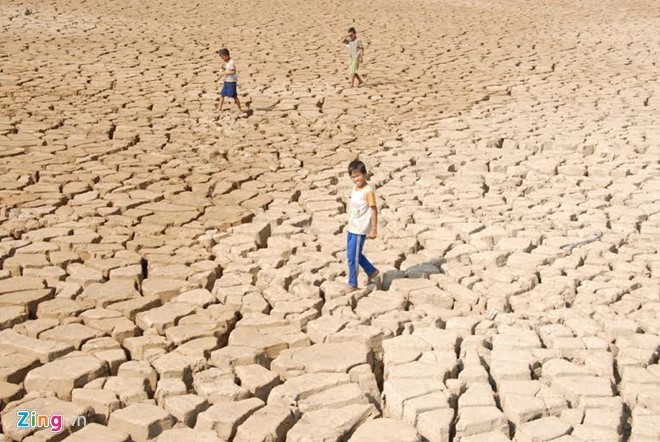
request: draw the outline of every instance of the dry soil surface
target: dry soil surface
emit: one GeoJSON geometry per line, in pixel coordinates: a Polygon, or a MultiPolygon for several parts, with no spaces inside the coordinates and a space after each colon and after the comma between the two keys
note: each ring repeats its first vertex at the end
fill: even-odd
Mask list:
{"type": "Polygon", "coordinates": [[[155,1],[44,0],[32,3],[0,1],[0,440],[211,441],[656,441],[660,439],[660,85],[659,52],[660,6],[657,1],[399,0],[155,1]],[[345,295],[346,164],[357,156],[367,163],[380,205],[379,236],[364,249],[381,271],[379,279],[345,295]],[[214,111],[220,85],[218,48],[230,48],[239,70],[239,94],[247,113],[214,111]],[[339,41],[351,25],[365,44],[364,87],[348,88],[346,51],[339,41]],[[17,426],[20,409],[65,416],[62,432],[17,426]]]}

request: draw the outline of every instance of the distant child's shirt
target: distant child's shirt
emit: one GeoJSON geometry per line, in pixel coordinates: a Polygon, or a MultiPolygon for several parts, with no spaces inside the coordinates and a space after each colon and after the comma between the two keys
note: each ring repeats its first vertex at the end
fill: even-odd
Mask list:
{"type": "Polygon", "coordinates": [[[347,44],[347,48],[351,59],[358,59],[364,48],[362,43],[361,40],[356,39],[354,40],[348,40],[347,44]]]}
{"type": "Polygon", "coordinates": [[[226,71],[234,70],[234,74],[226,75],[224,77],[224,82],[237,82],[237,76],[235,63],[233,59],[231,59],[225,63],[223,67],[224,67],[225,72],[226,71]]]}
{"type": "Polygon", "coordinates": [[[375,194],[373,188],[368,184],[361,189],[354,188],[351,194],[348,206],[348,215],[349,217],[348,232],[359,235],[367,235],[370,231],[371,227],[372,215],[371,207],[375,207],[376,203],[375,194]]]}

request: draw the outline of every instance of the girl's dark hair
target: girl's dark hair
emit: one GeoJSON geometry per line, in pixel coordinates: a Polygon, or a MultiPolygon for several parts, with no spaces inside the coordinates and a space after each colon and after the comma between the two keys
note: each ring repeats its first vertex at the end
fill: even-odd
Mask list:
{"type": "Polygon", "coordinates": [[[355,28],[354,27],[350,27],[348,30],[348,33],[351,33],[356,34],[357,33],[355,28]]]}
{"type": "Polygon", "coordinates": [[[367,174],[367,171],[366,167],[364,163],[358,160],[353,160],[355,161],[350,162],[348,166],[348,171],[349,175],[353,173],[355,171],[357,171],[365,175],[367,174]]]}
{"type": "Polygon", "coordinates": [[[230,53],[228,49],[224,48],[218,50],[218,55],[223,56],[230,56],[230,53]]]}

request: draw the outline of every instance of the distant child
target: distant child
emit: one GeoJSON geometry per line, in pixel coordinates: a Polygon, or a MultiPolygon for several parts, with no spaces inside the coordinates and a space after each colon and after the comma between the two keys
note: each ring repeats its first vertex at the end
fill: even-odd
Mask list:
{"type": "Polygon", "coordinates": [[[224,81],[221,93],[220,103],[216,106],[216,110],[222,111],[225,97],[233,98],[238,108],[239,112],[242,112],[240,103],[237,92],[237,70],[234,61],[231,57],[228,49],[223,48],[218,51],[218,54],[224,62],[221,73],[224,77],[224,81]]]}
{"type": "Polygon", "coordinates": [[[367,171],[364,162],[354,160],[348,166],[348,173],[354,185],[348,206],[348,233],[347,242],[348,282],[347,293],[356,289],[358,284],[357,278],[360,265],[368,276],[368,284],[380,273],[362,253],[366,238],[375,239],[377,235],[377,219],[378,215],[374,189],[367,183],[367,171]]]}
{"type": "Polygon", "coordinates": [[[362,41],[357,39],[355,28],[352,27],[348,29],[348,35],[343,38],[342,43],[346,45],[350,56],[349,69],[349,77],[351,82],[351,86],[354,86],[355,80],[358,79],[358,87],[364,82],[358,74],[359,65],[363,62],[364,48],[362,41]]]}

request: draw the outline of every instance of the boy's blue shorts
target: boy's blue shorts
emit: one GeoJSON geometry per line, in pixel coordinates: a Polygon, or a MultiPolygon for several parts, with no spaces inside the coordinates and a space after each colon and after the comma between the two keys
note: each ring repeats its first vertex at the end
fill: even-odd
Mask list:
{"type": "Polygon", "coordinates": [[[221,91],[221,95],[224,97],[237,98],[237,86],[236,82],[224,82],[221,91]]]}

